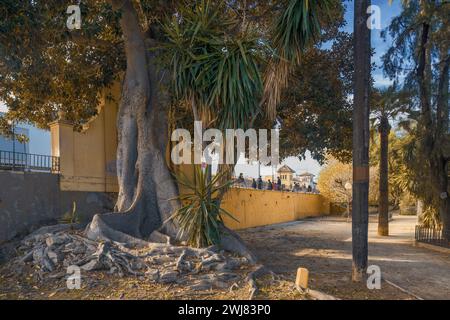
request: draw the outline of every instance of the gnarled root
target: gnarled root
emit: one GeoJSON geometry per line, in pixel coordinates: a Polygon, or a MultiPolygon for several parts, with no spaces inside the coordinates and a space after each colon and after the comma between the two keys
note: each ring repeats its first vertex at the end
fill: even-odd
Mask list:
{"type": "Polygon", "coordinates": [[[78,265],[84,270],[88,271],[97,270],[102,270],[106,269],[110,271],[110,273],[116,273],[120,276],[127,274],[131,274],[137,276],[141,276],[145,273],[137,271],[143,267],[135,256],[112,247],[110,242],[104,242],[99,244],[97,250],[90,256],[76,263],[78,265]]]}
{"type": "MultiPolygon", "coordinates": [[[[173,242],[173,239],[156,230],[151,233],[147,240],[140,239],[138,236],[132,236],[139,234],[135,225],[131,219],[135,219],[134,213],[119,214],[117,213],[111,213],[109,214],[95,215],[91,222],[85,230],[85,234],[88,239],[95,240],[111,241],[120,243],[127,247],[135,247],[139,248],[148,247],[155,243],[163,243],[168,244],[173,242]]],[[[221,228],[222,236],[220,246],[221,249],[234,253],[246,258],[250,264],[256,264],[257,260],[256,256],[246,247],[243,241],[237,233],[222,225],[221,228]]]]}
{"type": "Polygon", "coordinates": [[[146,247],[150,243],[129,234],[138,233],[132,229],[134,225],[130,220],[133,218],[131,214],[126,214],[110,213],[108,214],[96,214],[86,228],[85,233],[86,237],[91,240],[98,241],[102,240],[105,241],[111,241],[121,243],[126,246],[139,247],[146,247]],[[124,228],[128,228],[125,232],[124,228]]]}
{"type": "Polygon", "coordinates": [[[24,264],[30,264],[35,267],[37,274],[41,280],[48,278],[62,278],[67,274],[66,269],[70,266],[77,266],[84,272],[105,270],[111,274],[122,276],[129,275],[137,276],[144,281],[156,282],[165,284],[172,283],[182,284],[190,290],[208,290],[214,288],[228,288],[234,283],[242,279],[240,272],[233,272],[249,262],[244,258],[239,258],[219,250],[215,246],[199,249],[173,245],[165,243],[150,243],[144,248],[132,249],[120,243],[108,241],[96,241],[90,240],[73,232],[62,231],[55,233],[38,233],[23,240],[19,248],[24,254],[10,261],[13,266],[14,270],[21,270],[24,264]]]}
{"type": "Polygon", "coordinates": [[[272,276],[272,280],[275,281],[277,278],[276,274],[269,269],[263,265],[259,265],[258,267],[247,276],[246,281],[248,282],[250,289],[249,288],[250,293],[249,300],[253,300],[255,298],[259,291],[259,289],[256,282],[257,278],[262,277],[269,274],[272,276]]]}
{"type": "Polygon", "coordinates": [[[250,264],[256,264],[257,260],[256,256],[245,246],[244,242],[238,234],[230,229],[222,225],[221,228],[221,240],[220,247],[225,250],[231,252],[235,253],[246,258],[250,264]]]}
{"type": "Polygon", "coordinates": [[[120,213],[98,214],[94,216],[92,220],[85,229],[85,234],[87,238],[96,241],[102,240],[105,241],[111,241],[123,244],[127,247],[131,247],[138,248],[147,247],[153,243],[160,243],[171,244],[174,240],[168,236],[163,234],[157,230],[154,230],[146,239],[142,239],[140,235],[137,213],[133,212],[131,213],[120,213]]]}

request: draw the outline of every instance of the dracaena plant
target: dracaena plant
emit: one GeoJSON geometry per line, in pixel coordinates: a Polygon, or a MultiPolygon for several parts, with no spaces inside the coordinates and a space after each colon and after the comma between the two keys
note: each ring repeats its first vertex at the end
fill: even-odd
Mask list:
{"type": "Polygon", "coordinates": [[[248,125],[249,119],[253,119],[259,113],[259,103],[263,88],[263,83],[259,67],[263,63],[261,55],[263,45],[257,35],[248,31],[239,31],[239,20],[232,16],[223,14],[226,9],[224,3],[215,4],[211,1],[204,0],[191,7],[186,7],[170,20],[166,21],[163,27],[168,40],[164,47],[169,58],[166,63],[172,74],[171,83],[176,99],[187,102],[191,107],[196,118],[207,123],[215,123],[218,128],[242,128],[248,125]]]}
{"type": "Polygon", "coordinates": [[[222,216],[227,216],[237,221],[229,212],[220,207],[221,194],[232,185],[232,180],[224,180],[226,172],[222,172],[215,175],[212,179],[208,179],[209,166],[204,170],[199,166],[194,166],[193,179],[182,172],[174,174],[176,179],[183,190],[178,198],[183,205],[169,218],[178,222],[179,228],[179,239],[185,239],[190,246],[197,247],[203,247],[220,244],[221,234],[221,226],[223,222],[222,216]]]}

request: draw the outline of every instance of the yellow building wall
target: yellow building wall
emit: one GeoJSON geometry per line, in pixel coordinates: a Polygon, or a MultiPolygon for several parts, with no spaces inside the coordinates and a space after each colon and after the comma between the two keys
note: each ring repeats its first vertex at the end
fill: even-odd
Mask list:
{"type": "Polygon", "coordinates": [[[283,176],[281,179],[280,177],[282,185],[285,185],[286,188],[290,188],[293,187],[293,175],[294,174],[290,173],[282,172],[284,173],[279,173],[279,176],[283,176]]]}
{"type": "Polygon", "coordinates": [[[240,188],[233,188],[228,191],[223,200],[222,208],[231,213],[239,222],[236,221],[226,216],[223,217],[225,224],[232,229],[241,229],[293,221],[304,218],[326,215],[330,213],[330,202],[320,194],[298,193],[263,190],[246,189],[240,188]]]}
{"type": "Polygon", "coordinates": [[[89,122],[81,132],[74,131],[71,124],[62,119],[50,124],[52,151],[52,155],[60,157],[60,186],[61,190],[70,191],[113,192],[118,192],[116,168],[117,132],[116,125],[117,111],[118,107],[117,102],[120,96],[120,87],[117,82],[113,87],[105,91],[102,97],[98,115],[89,122]],[[112,95],[114,100],[108,99],[106,95],[112,95]]]}
{"type": "Polygon", "coordinates": [[[268,182],[268,180],[275,183],[277,182],[278,177],[280,177],[281,183],[286,187],[284,188],[289,188],[294,185],[293,176],[293,174],[291,173],[275,173],[274,176],[270,175],[266,175],[262,177],[262,178],[264,182],[268,182]]]}

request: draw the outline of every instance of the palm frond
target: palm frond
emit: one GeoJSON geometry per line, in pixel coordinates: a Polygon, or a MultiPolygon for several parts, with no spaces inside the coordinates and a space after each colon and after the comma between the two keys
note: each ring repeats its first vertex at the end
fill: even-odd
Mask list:
{"type": "Polygon", "coordinates": [[[276,113],[276,108],[280,100],[282,90],[286,87],[288,78],[290,71],[300,60],[302,52],[312,43],[317,40],[320,34],[321,26],[321,14],[326,14],[330,11],[331,0],[289,0],[287,5],[281,15],[277,18],[272,31],[273,37],[272,42],[273,50],[273,55],[271,60],[268,65],[265,75],[264,98],[267,108],[267,114],[270,119],[275,119],[276,113]]]}
{"type": "Polygon", "coordinates": [[[223,128],[244,128],[259,111],[259,103],[263,90],[263,83],[259,68],[262,63],[259,37],[250,33],[239,33],[231,37],[227,35],[227,30],[233,29],[239,22],[231,17],[223,17],[219,15],[223,7],[219,5],[213,5],[206,0],[182,10],[179,17],[174,17],[163,26],[169,42],[165,47],[171,58],[169,64],[172,71],[172,79],[175,96],[180,100],[186,100],[195,105],[201,118],[212,119],[220,119],[216,127],[223,128]]]}

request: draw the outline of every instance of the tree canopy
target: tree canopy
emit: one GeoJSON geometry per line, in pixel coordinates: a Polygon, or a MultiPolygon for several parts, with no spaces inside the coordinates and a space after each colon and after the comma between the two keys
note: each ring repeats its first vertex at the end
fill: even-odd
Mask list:
{"type": "Polygon", "coordinates": [[[445,1],[427,1],[414,0],[403,3],[403,9],[398,17],[394,18],[385,34],[389,34],[393,39],[392,45],[383,58],[385,74],[403,84],[403,88],[412,92],[411,101],[414,112],[409,115],[412,122],[410,133],[413,138],[408,144],[408,152],[404,155],[415,155],[406,157],[407,164],[412,170],[411,182],[414,187],[411,191],[416,197],[424,201],[424,206],[438,212],[446,229],[450,228],[450,214],[448,176],[448,161],[450,157],[449,122],[449,103],[448,96],[450,55],[449,57],[450,31],[448,24],[448,19],[450,12],[450,4],[445,1]]]}
{"type": "Polygon", "coordinates": [[[81,4],[83,27],[70,33],[66,25],[68,3],[61,1],[19,1],[5,0],[0,5],[0,12],[5,19],[0,20],[0,98],[9,108],[7,117],[22,121],[29,121],[42,128],[46,128],[48,123],[56,119],[58,110],[64,111],[68,119],[78,126],[96,114],[100,89],[109,86],[125,68],[122,43],[116,15],[108,4],[96,1],[85,1],[81,4]]]}
{"type": "Polygon", "coordinates": [[[322,49],[318,47],[311,48],[302,56],[302,60],[291,76],[288,89],[284,91],[279,107],[278,116],[282,123],[282,128],[280,136],[280,147],[283,156],[304,156],[307,149],[311,152],[313,158],[323,163],[328,153],[343,161],[351,160],[352,132],[351,126],[352,118],[352,104],[349,97],[352,92],[352,82],[353,70],[351,66],[352,52],[352,37],[345,33],[338,33],[333,40],[334,42],[330,49],[322,49]]]}

